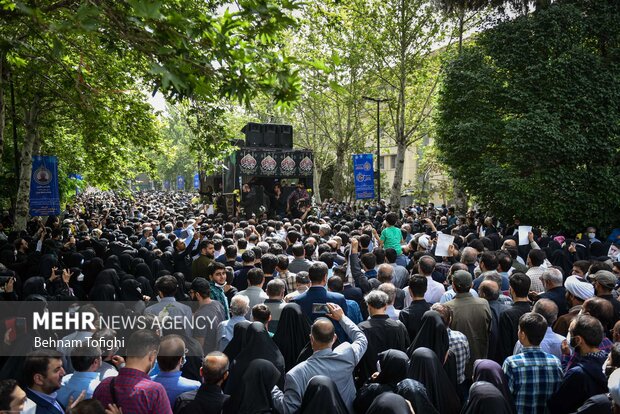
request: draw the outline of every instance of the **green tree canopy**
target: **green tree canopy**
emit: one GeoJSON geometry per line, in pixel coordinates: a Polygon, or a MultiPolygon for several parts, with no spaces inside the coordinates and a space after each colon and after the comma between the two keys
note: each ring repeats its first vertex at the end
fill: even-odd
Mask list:
{"type": "Polygon", "coordinates": [[[447,63],[437,114],[437,145],[452,174],[482,205],[493,213],[507,219],[516,214],[524,222],[556,229],[579,230],[590,224],[607,227],[620,222],[620,194],[615,188],[620,172],[620,8],[619,2],[604,0],[579,1],[565,0],[526,16],[502,23],[483,33],[463,51],[462,55],[447,63]]]}

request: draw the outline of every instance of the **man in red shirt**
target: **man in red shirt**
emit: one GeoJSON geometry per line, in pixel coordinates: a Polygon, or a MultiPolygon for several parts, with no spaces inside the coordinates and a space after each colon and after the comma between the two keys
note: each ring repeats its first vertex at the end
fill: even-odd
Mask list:
{"type": "Polygon", "coordinates": [[[98,400],[105,406],[114,403],[126,413],[145,414],[172,414],[171,406],[164,387],[160,384],[152,381],[148,375],[155,364],[160,344],[160,338],[155,332],[148,330],[140,330],[133,333],[128,340],[126,366],[121,368],[117,377],[110,377],[103,380],[93,393],[93,398],[98,400]]]}

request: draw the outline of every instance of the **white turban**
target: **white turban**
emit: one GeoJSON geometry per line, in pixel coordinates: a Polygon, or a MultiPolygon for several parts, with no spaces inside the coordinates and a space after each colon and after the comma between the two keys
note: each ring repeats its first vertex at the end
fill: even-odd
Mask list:
{"type": "Polygon", "coordinates": [[[608,387],[610,392],[610,396],[611,396],[615,404],[620,405],[620,369],[616,369],[610,376],[608,382],[608,387]]]}
{"type": "Polygon", "coordinates": [[[595,296],[594,286],[589,282],[576,276],[569,276],[565,282],[565,286],[566,290],[574,296],[584,301],[589,298],[595,296]]]}

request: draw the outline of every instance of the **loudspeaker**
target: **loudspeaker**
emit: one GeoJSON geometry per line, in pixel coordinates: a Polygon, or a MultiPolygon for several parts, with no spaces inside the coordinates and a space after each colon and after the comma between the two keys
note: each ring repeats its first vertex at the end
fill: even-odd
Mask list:
{"type": "Polygon", "coordinates": [[[278,141],[277,145],[281,148],[292,149],[293,147],[293,127],[290,125],[278,125],[278,141]]]}
{"type": "Polygon", "coordinates": [[[265,147],[277,147],[277,129],[278,131],[277,125],[273,124],[263,124],[263,142],[265,147]]]}
{"type": "Polygon", "coordinates": [[[252,123],[250,122],[243,127],[242,131],[246,137],[246,146],[251,147],[260,147],[264,146],[264,139],[262,125],[257,123],[252,123]]]}

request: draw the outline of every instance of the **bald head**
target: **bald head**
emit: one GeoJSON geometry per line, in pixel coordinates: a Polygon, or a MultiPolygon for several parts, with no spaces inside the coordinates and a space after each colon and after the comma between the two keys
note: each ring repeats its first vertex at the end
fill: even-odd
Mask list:
{"type": "Polygon", "coordinates": [[[481,282],[478,291],[480,297],[486,299],[487,301],[491,301],[498,300],[500,292],[500,287],[498,283],[494,280],[489,279],[481,282]]]}
{"type": "Polygon", "coordinates": [[[462,252],[461,258],[461,262],[467,265],[474,265],[477,259],[478,252],[475,248],[471,247],[465,247],[462,252]]]}
{"type": "Polygon", "coordinates": [[[538,300],[533,307],[532,311],[539,314],[543,316],[547,322],[548,326],[552,326],[557,319],[559,310],[557,305],[553,300],[543,298],[538,300]]]}
{"type": "Polygon", "coordinates": [[[392,265],[383,263],[379,266],[377,274],[377,279],[382,283],[391,283],[393,276],[394,269],[393,269],[392,265]]]}
{"type": "Polygon", "coordinates": [[[211,352],[204,358],[201,369],[201,375],[205,384],[217,384],[224,381],[228,373],[229,363],[228,357],[224,354],[220,352],[211,352]]]}
{"type": "Polygon", "coordinates": [[[431,306],[431,310],[438,312],[442,319],[445,325],[449,327],[453,316],[452,309],[449,307],[439,303],[436,303],[431,306]]]}
{"type": "Polygon", "coordinates": [[[507,239],[503,242],[502,249],[515,248],[517,247],[516,241],[512,239],[507,239]]]}
{"type": "Polygon", "coordinates": [[[333,323],[329,319],[325,318],[318,318],[313,324],[311,329],[311,333],[312,345],[314,351],[327,348],[331,346],[335,338],[335,332],[333,323]]]}
{"type": "Polygon", "coordinates": [[[168,335],[163,338],[160,344],[160,347],[157,359],[161,371],[166,372],[174,371],[178,369],[183,356],[185,355],[185,344],[182,338],[177,335],[168,335]]]}

